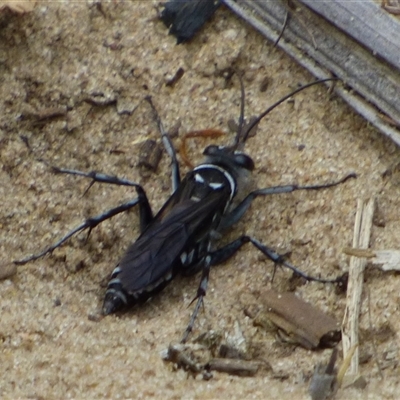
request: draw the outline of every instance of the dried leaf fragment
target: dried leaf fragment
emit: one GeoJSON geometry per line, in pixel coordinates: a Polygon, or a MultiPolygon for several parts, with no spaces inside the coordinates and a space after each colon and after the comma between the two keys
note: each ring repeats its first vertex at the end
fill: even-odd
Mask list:
{"type": "Polygon", "coordinates": [[[283,293],[279,293],[272,289],[262,293],[259,299],[262,303],[263,309],[259,312],[255,318],[254,323],[258,325],[265,326],[267,322],[274,325],[289,338],[291,342],[299,344],[308,349],[314,349],[334,346],[341,340],[341,334],[339,325],[337,321],[320,310],[290,292],[283,293]]]}
{"type": "Polygon", "coordinates": [[[10,10],[19,14],[23,14],[24,13],[33,11],[34,8],[36,3],[36,0],[27,0],[23,1],[15,0],[7,0],[3,1],[0,1],[0,11],[1,11],[7,8],[10,10]]]}
{"type": "Polygon", "coordinates": [[[164,10],[160,13],[160,18],[169,29],[169,34],[174,35],[177,39],[177,44],[178,44],[191,40],[197,32],[212,16],[221,4],[220,0],[195,0],[189,1],[171,0],[164,4],[164,10]]]}

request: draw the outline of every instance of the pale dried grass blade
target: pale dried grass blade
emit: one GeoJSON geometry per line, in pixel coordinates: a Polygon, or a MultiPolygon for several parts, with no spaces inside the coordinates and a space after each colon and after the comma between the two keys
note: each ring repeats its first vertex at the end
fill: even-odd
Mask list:
{"type": "MultiPolygon", "coordinates": [[[[345,314],[342,325],[342,336],[344,360],[353,347],[355,348],[349,371],[350,375],[357,379],[359,372],[359,361],[358,340],[358,336],[359,318],[360,312],[364,270],[367,263],[367,259],[352,256],[350,260],[349,277],[347,293],[347,298],[345,314]]],[[[354,229],[353,242],[353,248],[368,249],[370,239],[375,202],[374,198],[366,201],[358,200],[356,217],[354,229]]]]}
{"type": "Polygon", "coordinates": [[[345,254],[350,255],[356,257],[362,257],[369,258],[368,261],[374,265],[379,265],[379,268],[383,271],[400,271],[400,250],[390,249],[392,250],[372,250],[368,249],[348,248],[344,248],[343,251],[345,254]]]}

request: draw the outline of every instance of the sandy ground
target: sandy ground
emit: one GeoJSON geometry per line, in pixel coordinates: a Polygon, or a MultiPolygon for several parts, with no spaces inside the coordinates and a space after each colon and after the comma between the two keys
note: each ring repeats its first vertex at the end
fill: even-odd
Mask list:
{"type": "MultiPolygon", "coordinates": [[[[240,89],[235,77],[227,86],[223,72],[233,64],[244,72],[247,116],[255,115],[297,86],[313,79],[227,10],[219,10],[212,21],[190,44],[178,46],[156,17],[157,1],[146,1],[102,3],[68,2],[40,6],[25,16],[0,15],[0,143],[1,171],[0,249],[2,264],[42,250],[86,218],[133,198],[135,191],[125,188],[97,184],[84,196],[88,181],[79,177],[54,175],[39,158],[59,167],[102,171],[142,183],[156,211],[170,194],[170,165],[166,154],[154,174],[137,167],[140,143],[147,138],[158,139],[158,131],[143,96],[151,94],[167,129],[181,123],[179,136],[174,139],[177,147],[184,132],[210,127],[227,130],[227,120],[239,117],[240,89]],[[180,67],[186,72],[173,88],[165,85],[180,67]],[[42,118],[56,110],[61,115],[56,118],[42,118]],[[265,92],[259,89],[266,80],[269,84],[265,92]]],[[[105,290],[104,283],[126,247],[138,234],[137,211],[120,215],[96,228],[86,243],[86,234],[79,235],[49,256],[18,268],[16,275],[0,282],[0,397],[41,399],[80,398],[161,398],[179,399],[308,398],[307,388],[315,363],[329,359],[330,351],[316,352],[280,345],[271,334],[259,331],[244,313],[248,293],[270,287],[273,265],[248,245],[231,260],[212,271],[205,307],[197,321],[193,337],[211,329],[233,336],[237,323],[248,343],[256,344],[273,369],[248,379],[217,373],[207,382],[163,362],[159,354],[170,342],[180,340],[192,309],[188,306],[196,291],[198,277],[176,279],[161,295],[127,313],[98,320],[92,318],[100,307],[105,290]]],[[[336,97],[330,97],[324,87],[314,87],[277,109],[261,123],[256,136],[248,141],[247,150],[257,164],[254,176],[259,187],[292,183],[307,184],[334,181],[355,170],[359,177],[333,189],[258,199],[225,241],[246,232],[281,252],[291,252],[290,260],[302,270],[323,276],[335,276],[348,270],[348,258],[341,249],[351,244],[357,198],[377,197],[378,212],[370,246],[377,249],[398,248],[399,226],[399,152],[395,145],[371,128],[336,97]]],[[[365,357],[360,369],[368,384],[364,390],[348,389],[338,393],[337,398],[395,398],[398,388],[399,276],[370,269],[365,276],[371,302],[364,299],[361,318],[361,350],[365,357]]],[[[346,296],[336,294],[332,286],[312,283],[297,289],[298,295],[342,320],[346,296]]],[[[206,140],[191,141],[188,155],[198,163],[206,140]]],[[[273,287],[284,288],[290,275],[287,271],[278,271],[273,287]]],[[[218,139],[221,144],[232,139],[228,136],[218,139]]]]}

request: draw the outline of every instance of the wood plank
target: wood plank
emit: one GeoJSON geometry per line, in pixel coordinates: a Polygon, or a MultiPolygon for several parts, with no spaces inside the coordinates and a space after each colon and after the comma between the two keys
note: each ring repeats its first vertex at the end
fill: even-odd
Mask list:
{"type": "MultiPolygon", "coordinates": [[[[359,113],[400,146],[400,131],[395,127],[400,127],[400,69],[379,57],[339,28],[299,2],[295,2],[295,7],[290,9],[290,18],[282,38],[277,45],[318,78],[324,78],[333,75],[337,76],[347,85],[343,87],[338,86],[335,91],[359,113]]],[[[269,39],[275,42],[281,30],[289,8],[283,2],[256,0],[224,0],[225,4],[269,39]]],[[[400,42],[388,41],[386,47],[393,46],[400,46],[400,42]]],[[[345,13],[345,6],[336,9],[336,14],[345,13]]],[[[390,19],[395,22],[400,29],[400,22],[394,17],[390,19]]],[[[356,35],[360,28],[358,27],[352,35],[356,35]]],[[[377,9],[370,7],[370,12],[377,9]]],[[[320,6],[327,5],[324,1],[320,6]]],[[[397,50],[395,58],[399,55],[397,50]]]]}
{"type": "Polygon", "coordinates": [[[332,0],[322,2],[318,0],[300,0],[300,2],[306,5],[320,15],[370,50],[374,55],[383,59],[400,70],[400,26],[399,19],[386,11],[372,0],[355,1],[332,0]]]}

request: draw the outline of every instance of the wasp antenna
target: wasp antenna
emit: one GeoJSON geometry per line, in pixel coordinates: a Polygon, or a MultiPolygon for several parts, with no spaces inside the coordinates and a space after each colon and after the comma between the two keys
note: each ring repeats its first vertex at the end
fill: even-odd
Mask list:
{"type": "Polygon", "coordinates": [[[282,103],[291,97],[300,92],[312,86],[326,82],[340,80],[337,78],[326,78],[328,79],[323,79],[312,82],[302,86],[295,90],[291,92],[273,104],[268,108],[254,120],[250,123],[242,137],[241,143],[242,141],[243,145],[246,141],[251,130],[268,114],[274,109],[282,103]]]}
{"type": "Polygon", "coordinates": [[[244,124],[245,101],[245,92],[244,87],[243,78],[241,73],[237,71],[238,78],[240,83],[241,93],[241,99],[240,114],[239,118],[237,131],[234,143],[232,147],[233,151],[237,149],[241,141],[240,138],[243,132],[244,124]]]}

